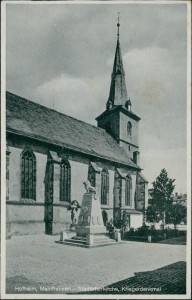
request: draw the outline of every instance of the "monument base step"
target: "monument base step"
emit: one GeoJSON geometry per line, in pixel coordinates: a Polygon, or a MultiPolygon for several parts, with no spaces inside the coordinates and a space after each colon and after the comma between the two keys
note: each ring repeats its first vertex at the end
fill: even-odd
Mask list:
{"type": "Polygon", "coordinates": [[[101,243],[95,243],[91,245],[84,243],[71,241],[71,239],[69,240],[59,241],[55,241],[55,243],[66,245],[80,247],[89,248],[100,247],[104,246],[117,245],[122,243],[126,243],[124,241],[118,242],[117,242],[114,240],[109,241],[104,243],[105,242],[101,243]]]}
{"type": "Polygon", "coordinates": [[[68,242],[82,244],[86,244],[87,243],[86,240],[72,238],[70,239],[66,239],[63,241],[68,242]]]}
{"type": "Polygon", "coordinates": [[[103,246],[119,244],[119,243],[123,243],[125,241],[121,241],[117,242],[116,240],[112,239],[108,236],[104,234],[100,234],[96,235],[93,235],[92,243],[90,244],[87,243],[87,238],[84,236],[74,236],[71,238],[67,238],[62,241],[56,241],[56,243],[60,243],[61,244],[75,246],[79,247],[83,247],[87,248],[103,246]]]}
{"type": "MultiPolygon", "coordinates": [[[[93,235],[93,243],[106,243],[110,241],[110,242],[115,240],[108,238],[110,237],[104,234],[95,234],[97,235],[93,235]]],[[[87,238],[84,236],[73,236],[70,240],[72,239],[74,242],[78,242],[87,243],[87,238]]],[[[68,238],[67,240],[69,240],[68,238]]]]}
{"type": "Polygon", "coordinates": [[[55,241],[55,243],[66,245],[80,247],[89,248],[89,245],[84,243],[76,242],[69,240],[66,240],[62,241],[55,241]]]}
{"type": "Polygon", "coordinates": [[[73,240],[78,241],[85,241],[86,243],[87,239],[87,238],[83,236],[78,236],[76,235],[72,237],[73,240]]]}

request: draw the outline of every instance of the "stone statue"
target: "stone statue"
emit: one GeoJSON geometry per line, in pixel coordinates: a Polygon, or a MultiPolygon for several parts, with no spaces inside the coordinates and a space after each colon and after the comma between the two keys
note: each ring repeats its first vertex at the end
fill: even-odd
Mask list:
{"type": "Polygon", "coordinates": [[[95,187],[92,187],[89,181],[90,180],[85,180],[87,181],[83,182],[84,185],[87,193],[95,193],[96,195],[96,191],[95,187]]]}

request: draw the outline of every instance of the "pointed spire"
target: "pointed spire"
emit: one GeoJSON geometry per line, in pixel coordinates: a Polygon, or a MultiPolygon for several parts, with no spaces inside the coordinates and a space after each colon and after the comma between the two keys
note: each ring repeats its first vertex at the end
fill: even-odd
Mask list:
{"type": "Polygon", "coordinates": [[[118,27],[117,36],[117,40],[119,40],[119,32],[120,22],[119,24],[120,16],[119,17],[120,13],[118,11],[118,18],[117,29],[118,27]]]}
{"type": "Polygon", "coordinates": [[[117,42],[115,54],[113,69],[111,80],[111,84],[109,96],[107,103],[107,107],[109,107],[109,102],[113,105],[111,106],[118,105],[125,105],[126,101],[128,100],[125,79],[125,75],[123,65],[121,50],[120,46],[119,35],[119,29],[120,25],[119,20],[119,14],[118,12],[117,35],[117,42]]]}

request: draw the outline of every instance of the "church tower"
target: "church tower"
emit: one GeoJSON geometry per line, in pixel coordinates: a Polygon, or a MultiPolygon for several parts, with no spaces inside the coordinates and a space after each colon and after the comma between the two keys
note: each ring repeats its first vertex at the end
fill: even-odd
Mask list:
{"type": "Polygon", "coordinates": [[[125,79],[125,74],[124,70],[120,45],[119,32],[120,23],[118,17],[117,29],[118,27],[117,36],[117,42],[114,61],[112,74],[111,77],[111,83],[108,101],[107,100],[106,106],[106,110],[100,115],[96,119],[98,123],[98,127],[105,129],[109,134],[115,138],[121,147],[123,147],[136,164],[140,163],[139,162],[139,156],[138,133],[138,127],[140,118],[132,110],[132,104],[130,99],[128,96],[125,79]]]}

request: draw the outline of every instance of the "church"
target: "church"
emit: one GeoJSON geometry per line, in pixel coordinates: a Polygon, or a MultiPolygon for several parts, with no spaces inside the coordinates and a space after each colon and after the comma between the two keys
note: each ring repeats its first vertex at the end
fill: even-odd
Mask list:
{"type": "Polygon", "coordinates": [[[106,110],[96,117],[97,126],[94,126],[9,92],[6,92],[6,215],[7,237],[28,234],[57,234],[70,228],[71,216],[67,209],[70,203],[75,199],[80,205],[85,191],[83,183],[87,178],[96,190],[100,200],[104,224],[109,220],[113,220],[114,225],[119,223],[125,213],[128,221],[128,228],[139,228],[145,221],[145,210],[148,204],[148,183],[142,173],[139,164],[139,147],[138,134],[140,118],[132,109],[132,104],[127,92],[120,43],[118,22],[118,28],[117,41],[108,100],[106,102],[106,110]]]}

